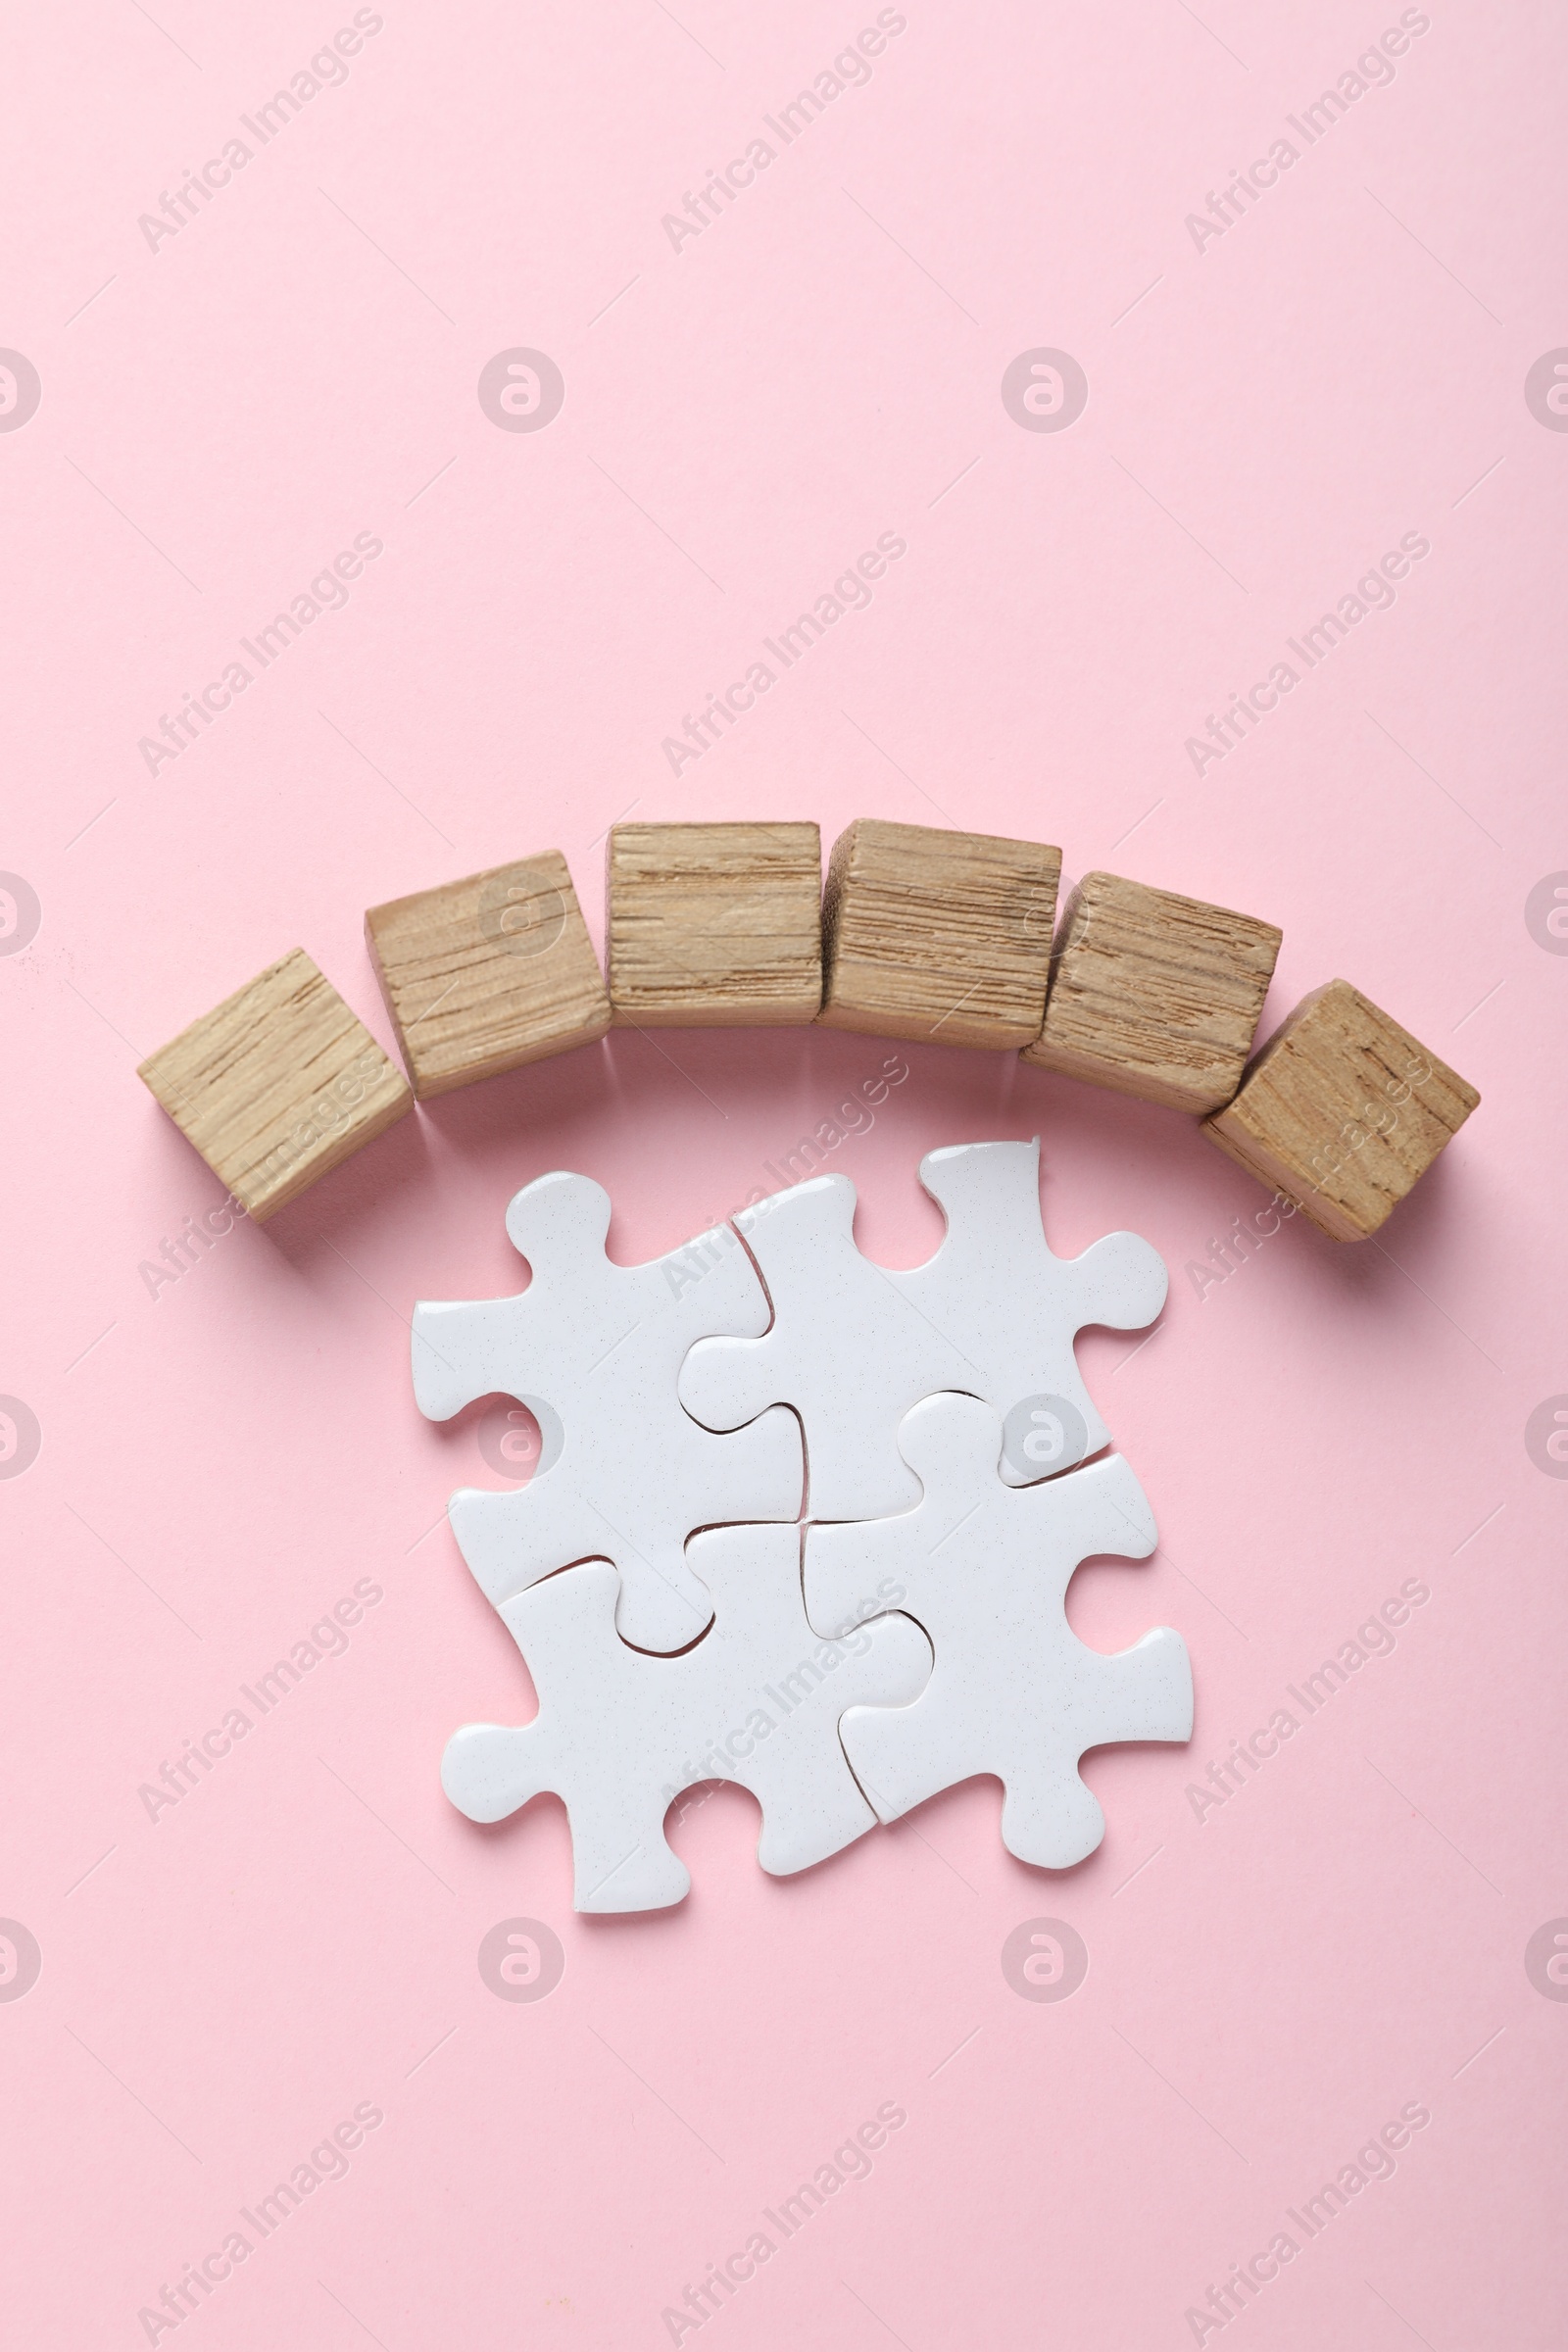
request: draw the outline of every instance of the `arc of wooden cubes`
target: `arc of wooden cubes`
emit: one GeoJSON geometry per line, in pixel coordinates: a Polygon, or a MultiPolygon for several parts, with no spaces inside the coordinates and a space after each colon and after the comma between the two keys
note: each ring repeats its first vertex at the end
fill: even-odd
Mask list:
{"type": "Polygon", "coordinates": [[[811,1024],[957,1048],[1019,1051],[1024,1061],[1199,1117],[1213,1144],[1337,1240],[1372,1235],[1479,1102],[1478,1092],[1350,984],[1336,978],[1306,997],[1255,1054],[1254,1036],[1283,934],[1258,919],[1099,871],[1084,876],[1056,921],[1060,851],[1023,841],[859,818],[836,841],[824,890],[815,823],[619,823],[608,837],[607,973],[602,975],[563,856],[555,850],[368,909],[366,937],[413,1088],[304,952],[295,949],[144,1062],[139,1075],[242,1207],[264,1220],[424,1100],[599,1039],[611,1028],[811,1024]]]}

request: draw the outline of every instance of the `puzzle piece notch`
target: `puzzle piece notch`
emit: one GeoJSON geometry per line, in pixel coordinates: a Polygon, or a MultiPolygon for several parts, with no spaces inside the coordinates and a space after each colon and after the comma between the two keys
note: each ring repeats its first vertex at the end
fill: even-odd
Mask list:
{"type": "Polygon", "coordinates": [[[996,1475],[1002,1436],[996,1415],[978,1399],[952,1395],[926,1398],[903,1422],[899,1444],[923,1489],[914,1511],[867,1523],[808,1528],[804,1586],[810,1622],[831,1639],[864,1619],[864,1594],[891,1590],[933,1643],[934,1673],[918,1699],[895,1712],[850,1709],[840,1728],[846,1755],[882,1821],[892,1821],[948,1787],[984,1773],[1003,1781],[1003,1841],[1021,1861],[1065,1869],[1094,1851],[1104,1834],[1103,1812],[1078,1774],[1079,1758],[1092,1746],[1134,1740],[1187,1740],[1192,1735],[1192,1672],[1180,1635],[1156,1628],[1126,1650],[1107,1655],[1083,1644],[1067,1622],[1064,1597],[1074,1569],[1096,1553],[1145,1558],[1157,1543],[1155,1524],[1138,1481],[1122,1457],[1112,1456],[1026,1489],[1007,1488],[996,1475]]]}
{"type": "Polygon", "coordinates": [[[703,1427],[741,1429],[770,1405],[791,1404],[803,1417],[808,1469],[808,1512],[813,1519],[867,1520],[914,1507],[919,1489],[897,1450],[896,1434],[904,1414],[928,1396],[947,1391],[969,1393],[989,1403],[1008,1426],[1003,1482],[1018,1487],[1066,1469],[1103,1448],[1110,1436],[1079,1374],[1072,1343],[1080,1328],[1140,1329],[1158,1316],[1168,1288],[1165,1266],[1149,1244],[1130,1232],[1107,1235],[1074,1260],[1057,1259],[1045,1239],[1039,1207],[1039,1139],[946,1148],[923,1157],[919,1179],[948,1221],[944,1243],[924,1266],[885,1269],[863,1255],[854,1240],[855,1187],[844,1175],[815,1178],[771,1197],[736,1220],[766,1285],[774,1319],[763,1336],[711,1338],[695,1345],[680,1373],[680,1401],[703,1427]],[[1051,1423],[1051,1446],[1025,1451],[1017,1438],[1032,1428],[1031,1415],[1051,1423]]]}
{"type": "Polygon", "coordinates": [[[728,1226],[715,1228],[679,1250],[637,1266],[619,1266],[605,1253],[612,1205],[603,1188],[585,1176],[556,1171],[523,1188],[509,1204],[506,1229],[533,1271],[529,1288],[514,1298],[468,1302],[419,1302],[412,1320],[416,1401],[428,1418],[445,1419],[482,1396],[503,1393],[533,1410],[547,1436],[547,1449],[529,1485],[507,1493],[463,1488],[450,1499],[449,1516],[463,1555],[490,1600],[499,1604],[569,1563],[604,1556],[620,1571],[618,1624],[623,1637],[641,1648],[665,1652],[692,1642],[711,1617],[709,1597],[686,1559],[686,1541],[694,1529],[733,1521],[796,1520],[805,1478],[799,1425],[787,1410],[765,1411],[738,1435],[721,1437],[697,1425],[678,1403],[678,1368],[695,1340],[714,1333],[760,1334],[768,1319],[767,1299],[745,1251],[728,1226]]]}
{"type": "Polygon", "coordinates": [[[845,1762],[837,1726],[847,1706],[866,1715],[912,1700],[930,1673],[931,1644],[910,1618],[887,1615],[826,1642],[808,1622],[801,1595],[799,1528],[754,1524],[707,1531],[692,1539],[695,1573],[713,1597],[714,1622],[698,1645],[676,1657],[647,1657],[615,1635],[617,1572],[605,1562],[575,1566],[501,1603],[500,1611],[529,1666],[540,1699],[535,1720],[517,1729],[476,1724],[457,1732],[443,1758],[442,1783],[449,1799],[472,1820],[495,1823],[549,1790],[565,1802],[573,1843],[574,1906],[580,1912],[621,1912],[668,1906],[686,1895],[691,1877],[663,1836],[666,1808],[682,1789],[706,1778],[733,1780],[756,1795],[762,1812],[758,1860],[771,1875],[790,1875],[828,1857],[875,1826],[875,1816],[845,1762]]]}

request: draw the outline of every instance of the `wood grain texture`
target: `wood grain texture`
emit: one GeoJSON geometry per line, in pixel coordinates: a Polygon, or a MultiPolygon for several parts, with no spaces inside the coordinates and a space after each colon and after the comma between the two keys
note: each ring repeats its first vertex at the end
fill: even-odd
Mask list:
{"type": "Polygon", "coordinates": [[[622,823],[612,828],[607,848],[607,970],[614,1021],[648,1027],[784,1025],[814,1021],[821,1002],[821,856],[819,828],[813,823],[622,823]]]}
{"type": "Polygon", "coordinates": [[[219,1179],[260,1223],[412,1110],[414,1099],[402,1074],[307,955],[298,949],[285,956],[140,1064],[139,1075],[219,1179]]]}
{"type": "Polygon", "coordinates": [[[1243,1078],[1283,935],[1276,925],[1099,871],[1085,875],[1069,899],[1054,954],[1042,1034],[1022,1052],[1025,1061],[1171,1108],[1200,1115],[1228,1102],[1243,1078]]]}
{"type": "Polygon", "coordinates": [[[1204,1121],[1204,1130],[1219,1149],[1266,1185],[1285,1193],[1324,1232],[1339,1240],[1361,1240],[1375,1233],[1479,1103],[1479,1092],[1348,983],[1337,978],[1304,998],[1255,1056],[1234,1101],[1204,1121]]]}
{"type": "Polygon", "coordinates": [[[551,851],[370,908],[365,917],[367,942],[416,1095],[423,1101],[600,1038],[609,1026],[612,1008],[563,855],[551,851]]]}
{"type": "Polygon", "coordinates": [[[824,999],[819,1020],[827,1026],[924,1042],[985,1048],[1023,1046],[1040,1032],[1061,858],[1057,848],[999,837],[859,818],[839,837],[832,851],[823,908],[824,999]]]}

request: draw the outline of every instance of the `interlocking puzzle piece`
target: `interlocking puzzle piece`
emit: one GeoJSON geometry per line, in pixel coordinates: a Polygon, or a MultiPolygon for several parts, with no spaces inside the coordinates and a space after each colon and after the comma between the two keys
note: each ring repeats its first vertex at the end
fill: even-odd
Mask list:
{"type": "Polygon", "coordinates": [[[1022,1046],[1038,1033],[1043,1013],[1060,859],[1060,849],[1015,839],[858,818],[833,844],[823,902],[824,995],[819,1020],[826,1026],[959,1047],[1022,1046]]]}
{"type": "Polygon", "coordinates": [[[1369,1238],[1419,1180],[1481,1101],[1477,1090],[1350,984],[1337,979],[1307,995],[1258,1052],[1233,1101],[1203,1123],[1210,1140],[1255,1178],[1294,1200],[1312,1223],[1340,1242],[1369,1238]]]}
{"type": "Polygon", "coordinates": [[[612,1203],[601,1186],[581,1175],[556,1171],[515,1194],[506,1216],[509,1237],[533,1269],[530,1288],[515,1298],[476,1302],[420,1302],[413,1319],[414,1383],[419,1409],[436,1421],[494,1392],[512,1396],[534,1411],[545,1437],[539,1467],[526,1488],[503,1493],[462,1489],[451,1498],[450,1520],[465,1557],[487,1595],[498,1604],[571,1562],[604,1556],[622,1572],[619,1631],[639,1647],[668,1651],[693,1642],[710,1620],[710,1602],[684,1556],[693,1530],[728,1521],[796,1519],[804,1484],[800,1432],[789,1412],[767,1412],[736,1436],[716,1437],[683,1412],[675,1390],[680,1363],[694,1341],[713,1333],[760,1333],[768,1306],[754,1270],[729,1228],[721,1226],[663,1258],[628,1268],[605,1255],[612,1203]]]}
{"type": "Polygon", "coordinates": [[[665,1810],[680,1790],[708,1778],[735,1781],[756,1795],[763,1813],[758,1860],[773,1876],[795,1873],[836,1852],[874,1826],[875,1817],[845,1763],[836,1727],[848,1705],[864,1714],[914,1698],[930,1671],[930,1644],[910,1619],[887,1615],[830,1643],[812,1632],[801,1599],[799,1528],[757,1525],[705,1531],[691,1543],[697,1577],[713,1594],[714,1620],[703,1640],[677,1657],[648,1657],[615,1636],[616,1572],[601,1562],[576,1566],[502,1603],[501,1611],[536,1682],[539,1714],[521,1729],[472,1725],[456,1733],[443,1757],[442,1784],[452,1802],[473,1821],[496,1822],[549,1789],[564,1800],[573,1840],[574,1907],[580,1912],[622,1912],[667,1906],[686,1895],[691,1877],[663,1837],[665,1810]]]}
{"type": "Polygon", "coordinates": [[[1019,1486],[1071,1466],[1107,1444],[1108,1434],[1076,1369],[1072,1340],[1082,1327],[1141,1328],[1158,1315],[1166,1296],[1167,1270],[1150,1244],[1128,1232],[1110,1234],[1071,1261],[1054,1256],[1041,1230],[1037,1140],[958,1146],[926,1154],[919,1180],[948,1217],[945,1243],[923,1267],[890,1271],[861,1255],[853,1238],[856,1188],[842,1175],[817,1178],[772,1197],[737,1219],[766,1282],[775,1320],[762,1339],[710,1339],[695,1347],[680,1375],[680,1396],[689,1412],[710,1429],[738,1429],[771,1404],[788,1403],[802,1415],[806,1439],[809,1516],[814,1519],[874,1519],[912,1505],[919,1491],[896,1445],[899,1423],[910,1407],[939,1391],[962,1391],[983,1397],[1005,1422],[1003,1480],[1019,1486]]]}
{"type": "Polygon", "coordinates": [[[821,1002],[821,850],[815,822],[744,822],[620,823],[611,827],[607,851],[607,974],[615,1022],[646,1027],[780,1025],[814,1021],[821,1002]]]}
{"type": "Polygon", "coordinates": [[[612,1008],[563,854],[549,851],[369,908],[365,915],[366,943],[418,1098],[425,1100],[599,1039],[609,1029],[612,1008]]]}
{"type": "Polygon", "coordinates": [[[308,955],[298,949],[284,956],[140,1064],[138,1074],[171,1117],[255,1222],[264,1221],[413,1109],[414,1099],[402,1075],[308,955]]]}
{"type": "Polygon", "coordinates": [[[1180,1111],[1203,1114],[1228,1102],[1241,1080],[1283,939],[1279,928],[1256,918],[1102,872],[1091,872],[1074,888],[1057,937],[1042,1034],[1021,1054],[1025,1061],[1180,1111]]]}
{"type": "Polygon", "coordinates": [[[931,1639],[936,1662],[928,1685],[913,1704],[884,1712],[857,1707],[846,1713],[840,1735],[856,1776],[885,1823],[960,1781],[988,1773],[1003,1781],[1003,1841],[1019,1860],[1047,1868],[1067,1868],[1093,1851],[1104,1834],[1102,1810],[1077,1774],[1085,1750],[1113,1740],[1188,1740],[1194,1716],[1191,1671],[1183,1639],[1168,1628],[1153,1629],[1127,1650],[1108,1655],[1084,1645],[1067,1623],[1064,1594],[1075,1567],[1095,1553],[1147,1557],[1158,1539],[1137,1477],[1117,1455],[1023,1491],[1008,1489],[995,1475],[1002,1434],[991,1408],[973,1398],[939,1395],[918,1405],[902,1425],[901,1444],[925,1492],[917,1509],[881,1522],[808,1528],[805,1578],[808,1614],[818,1631],[837,1639],[865,1617],[866,1595],[891,1589],[931,1639]]]}

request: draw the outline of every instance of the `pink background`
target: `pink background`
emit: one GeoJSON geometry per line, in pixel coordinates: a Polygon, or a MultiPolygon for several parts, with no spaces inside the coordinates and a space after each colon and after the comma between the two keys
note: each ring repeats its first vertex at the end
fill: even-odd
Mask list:
{"type": "Polygon", "coordinates": [[[37,1936],[43,1974],[0,2018],[7,2158],[0,2291],[18,2343],[110,2347],[361,2102],[384,2123],[183,2325],[217,2347],[657,2346],[665,2310],[888,2100],[907,2125],[701,2332],[729,2345],[1183,2344],[1187,2312],[1409,2102],[1432,2121],[1232,2325],[1274,2352],[1561,2345],[1563,2006],[1526,1977],[1526,1941],[1568,1906],[1563,1867],[1561,1485],[1526,1453],[1526,1418],[1567,1384],[1561,1206],[1563,962],[1526,930],[1526,894],[1568,860],[1560,771],[1564,441],[1526,408],[1526,368],[1564,340],[1561,28],[1545,6],[1438,3],[1396,69],[1201,253],[1184,220],[1399,17],[1396,6],[928,6],[716,222],[674,252],[660,221],[875,18],[872,8],[404,6],[229,186],[154,252],[137,224],[353,13],[96,0],[74,12],[11,12],[4,341],[40,370],[42,406],[0,449],[8,551],[5,866],[37,891],[42,927],[0,970],[8,1062],[6,1390],[39,1416],[42,1453],[4,1488],[1,1911],[37,1936]],[[676,1913],[614,1924],[574,1919],[560,1807],[481,1835],[445,1804],[436,1764],[456,1724],[525,1711],[526,1680],[442,1523],[450,1487],[488,1482],[473,1413],[440,1431],[416,1415],[404,1325],[413,1300],[512,1288],[506,1199],[552,1166],[602,1179],[624,1259],[664,1250],[737,1201],[889,1049],[843,1034],[631,1036],[439,1102],[260,1231],[244,1225],[155,1300],[137,1269],[221,1190],[141,1089],[135,1060],[296,943],[391,1042],[360,935],[365,906],[556,843],[600,938],[602,834],[638,816],[886,817],[1011,832],[1284,925],[1269,1017],[1344,973],[1480,1086],[1484,1107],[1377,1247],[1336,1248],[1297,1221],[1201,1298],[1185,1268],[1264,1197],[1186,1121],[978,1054],[930,1049],[836,1163],[860,1187],[863,1245],[909,1264],[940,1232],[913,1170],[933,1145],[1042,1133],[1047,1231],[1062,1252],[1130,1224],[1173,1270],[1159,1337],[1087,1341],[1086,1372],[1169,1538],[1152,1562],[1085,1570],[1074,1622],[1105,1647],[1168,1621],[1188,1638],[1199,1697],[1194,1744],[1093,1756],[1109,1834],[1060,1879],[1006,1857],[993,1783],[972,1782],[794,1883],[760,1874],[751,1799],[721,1788],[673,1831],[696,1886],[676,1913]],[[885,531],[907,555],[720,744],[673,776],[661,742],[885,531]],[[1198,776],[1183,744],[1409,531],[1431,555],[1239,748],[1198,776]],[[137,743],[362,531],[385,553],[184,755],[149,775],[137,743]],[[155,1823],[136,1792],[364,1577],[385,1597],[271,1717],[155,1823]],[[1431,1600],[1241,1792],[1198,1820],[1186,1791],[1409,1578],[1431,1600]],[[497,431],[474,396],[483,364],[518,344],[559,363],[566,405],[540,434],[497,431]],[[554,1926],[566,1973],[537,2005],[498,2000],[477,1974],[479,1938],[514,1914],[554,1926]],[[1092,389],[1069,431],[1021,431],[998,396],[1006,364],[1038,345],[1071,352],[1092,389]],[[1090,1974],[1065,2003],[1020,2000],[999,1965],[1007,1935],[1046,1915],[1083,1936],[1090,1974]]]}

